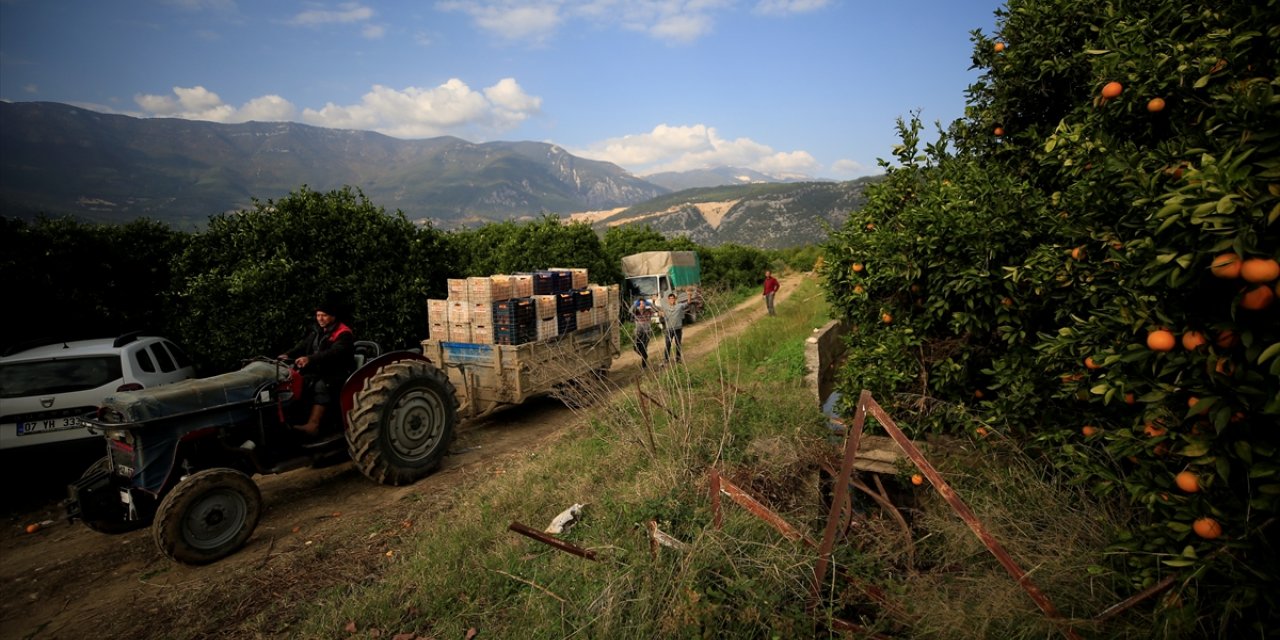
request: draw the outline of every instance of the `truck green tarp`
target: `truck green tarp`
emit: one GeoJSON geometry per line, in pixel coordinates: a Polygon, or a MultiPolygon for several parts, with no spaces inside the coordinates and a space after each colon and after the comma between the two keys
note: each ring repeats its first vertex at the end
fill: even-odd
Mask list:
{"type": "Polygon", "coordinates": [[[627,256],[622,259],[622,269],[626,277],[667,274],[672,287],[696,286],[700,284],[700,261],[696,252],[690,251],[650,251],[627,256]]]}

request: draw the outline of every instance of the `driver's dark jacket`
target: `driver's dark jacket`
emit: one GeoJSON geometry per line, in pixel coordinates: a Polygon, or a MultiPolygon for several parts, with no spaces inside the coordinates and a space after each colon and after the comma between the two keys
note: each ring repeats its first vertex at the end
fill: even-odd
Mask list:
{"type": "Polygon", "coordinates": [[[322,379],[330,383],[340,383],[355,370],[355,335],[351,328],[341,322],[333,322],[327,330],[315,323],[309,335],[286,353],[291,358],[306,356],[310,359],[307,366],[302,369],[304,376],[322,379]]]}

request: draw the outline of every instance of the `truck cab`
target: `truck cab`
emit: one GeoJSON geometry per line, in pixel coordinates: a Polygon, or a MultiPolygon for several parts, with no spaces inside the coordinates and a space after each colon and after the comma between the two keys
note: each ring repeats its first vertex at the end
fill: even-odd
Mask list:
{"type": "Polygon", "coordinates": [[[679,302],[689,304],[685,320],[694,322],[701,311],[703,303],[700,286],[700,262],[695,252],[666,252],[652,251],[625,257],[622,261],[622,267],[626,280],[626,301],[628,308],[641,298],[658,307],[665,306],[668,294],[675,293],[679,302]]]}

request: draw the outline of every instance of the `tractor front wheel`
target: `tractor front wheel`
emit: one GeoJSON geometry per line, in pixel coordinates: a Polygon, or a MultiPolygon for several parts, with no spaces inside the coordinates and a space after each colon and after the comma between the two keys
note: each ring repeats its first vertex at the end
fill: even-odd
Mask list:
{"type": "Polygon", "coordinates": [[[215,468],[197,472],[180,481],[165,497],[159,506],[152,530],[154,540],[162,552],[173,560],[187,564],[198,565],[211,563],[229,555],[242,547],[255,529],[262,511],[261,495],[257,486],[249,476],[237,470],[226,468],[215,468]]]}
{"type": "Polygon", "coordinates": [[[362,389],[355,395],[347,432],[348,446],[352,460],[365,475],[381,484],[400,485],[412,483],[428,474],[438,466],[453,439],[457,416],[458,402],[455,389],[444,372],[423,360],[399,360],[383,366],[365,381],[362,389]]]}

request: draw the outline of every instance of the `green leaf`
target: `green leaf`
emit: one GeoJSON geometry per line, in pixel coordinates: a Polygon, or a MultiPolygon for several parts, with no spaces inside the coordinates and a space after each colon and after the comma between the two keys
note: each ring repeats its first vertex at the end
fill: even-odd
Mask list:
{"type": "Polygon", "coordinates": [[[1259,357],[1257,361],[1258,364],[1262,364],[1268,360],[1280,354],[1280,341],[1267,347],[1259,357]]]}
{"type": "Polygon", "coordinates": [[[1197,441],[1181,449],[1180,455],[1187,457],[1197,457],[1205,455],[1209,450],[1209,443],[1202,441],[1197,441]]]}

